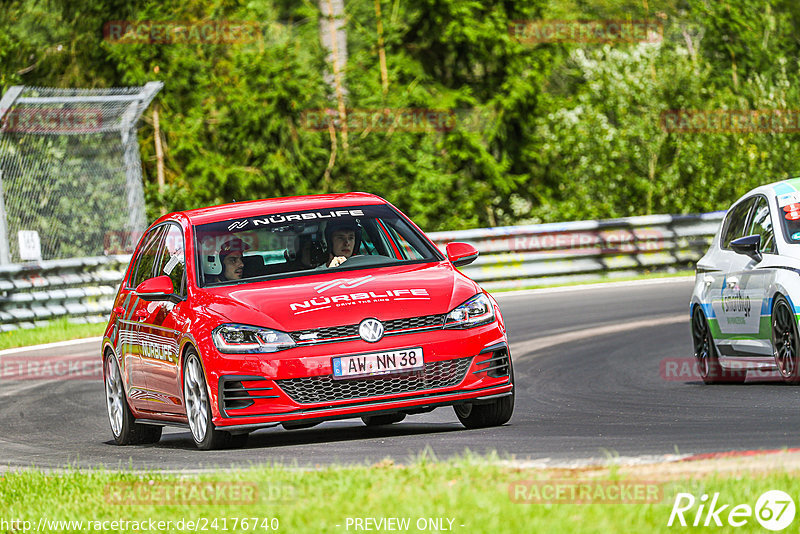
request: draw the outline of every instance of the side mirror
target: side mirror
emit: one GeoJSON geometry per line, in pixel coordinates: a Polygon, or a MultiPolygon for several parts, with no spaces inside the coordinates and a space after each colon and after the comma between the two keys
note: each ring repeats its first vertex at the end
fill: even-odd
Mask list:
{"type": "Polygon", "coordinates": [[[174,294],[174,287],[171,279],[167,275],[162,275],[157,277],[148,279],[139,284],[135,290],[137,296],[143,300],[150,302],[157,301],[165,301],[169,300],[175,302],[181,298],[174,294]]]}
{"type": "Polygon", "coordinates": [[[762,261],[762,256],[760,252],[761,238],[759,234],[742,237],[734,240],[730,242],[731,247],[736,253],[745,255],[758,262],[762,261]]]}
{"type": "Polygon", "coordinates": [[[468,243],[456,242],[446,244],[446,251],[448,259],[455,267],[459,267],[467,265],[473,262],[480,255],[476,248],[468,243]]]}

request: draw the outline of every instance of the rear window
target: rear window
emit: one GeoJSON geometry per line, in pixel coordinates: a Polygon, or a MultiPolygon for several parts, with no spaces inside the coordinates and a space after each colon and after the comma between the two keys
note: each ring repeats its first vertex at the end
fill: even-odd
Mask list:
{"type": "Polygon", "coordinates": [[[331,269],[344,270],[440,260],[444,257],[403,216],[386,204],[279,213],[225,221],[196,226],[195,236],[201,286],[222,285],[282,277],[315,274],[331,269]]]}

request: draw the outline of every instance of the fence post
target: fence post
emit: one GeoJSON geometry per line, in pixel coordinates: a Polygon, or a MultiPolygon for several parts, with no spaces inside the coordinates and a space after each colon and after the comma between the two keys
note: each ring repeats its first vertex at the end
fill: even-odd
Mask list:
{"type": "Polygon", "coordinates": [[[146,227],[146,220],[145,207],[141,205],[137,190],[140,186],[142,178],[141,171],[141,162],[138,143],[136,139],[136,122],[141,114],[149,105],[155,96],[164,86],[163,82],[147,82],[136,100],[132,101],[121,121],[121,138],[124,149],[123,157],[125,165],[127,198],[129,213],[129,235],[134,236],[137,231],[143,231],[146,227]]]}
{"type": "MultiPolygon", "coordinates": [[[[2,179],[4,170],[0,167],[0,265],[6,265],[11,263],[10,248],[7,227],[7,219],[3,191],[3,184],[2,179]]],[[[13,86],[0,98],[0,141],[2,138],[3,130],[2,132],[3,119],[23,90],[23,86],[13,86]]]]}
{"type": "MultiPolygon", "coordinates": [[[[0,265],[6,265],[11,263],[10,250],[7,231],[6,214],[3,192],[3,183],[2,179],[3,173],[3,169],[0,168],[0,265]]],[[[2,114],[0,114],[0,123],[2,120],[2,114]]]]}

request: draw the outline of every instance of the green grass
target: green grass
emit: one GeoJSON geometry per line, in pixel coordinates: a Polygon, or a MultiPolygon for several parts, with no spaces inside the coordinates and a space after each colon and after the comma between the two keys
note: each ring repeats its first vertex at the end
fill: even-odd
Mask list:
{"type": "MultiPolygon", "coordinates": [[[[37,525],[43,513],[48,520],[172,520],[173,528],[161,531],[177,533],[176,520],[206,520],[209,532],[222,531],[222,518],[226,518],[228,532],[273,532],[260,526],[263,518],[277,518],[280,532],[293,533],[357,532],[352,523],[348,530],[348,518],[410,518],[409,532],[418,532],[416,521],[426,518],[452,519],[452,533],[548,533],[669,532],[688,530],[679,526],[666,527],[676,495],[680,492],[693,493],[698,500],[702,494],[720,493],[718,504],[747,504],[754,507],[759,496],[767,490],[781,489],[797,500],[800,495],[800,481],[794,473],[779,472],[756,475],[711,475],[700,480],[664,481],[663,499],[656,504],[522,504],[511,501],[509,486],[526,480],[562,480],[593,481],[589,471],[574,471],[513,468],[471,456],[439,463],[424,455],[405,467],[387,461],[371,466],[339,467],[305,470],[274,466],[187,476],[72,470],[56,475],[33,471],[7,473],[0,483],[0,519],[28,520],[37,525]],[[169,488],[181,487],[186,496],[211,481],[218,482],[217,488],[237,488],[246,496],[243,503],[206,500],[205,504],[183,504],[168,493],[169,488]],[[249,520],[247,528],[233,528],[233,519],[258,518],[258,529],[249,520]],[[119,484],[139,483],[135,493],[119,484]],[[215,518],[218,529],[209,528],[215,518]]],[[[739,532],[763,531],[753,516],[739,532]]],[[[604,480],[627,481],[611,470],[604,480]]],[[[684,515],[691,525],[698,505],[684,515]]],[[[720,517],[725,522],[732,505],[720,517]]],[[[799,517],[788,531],[796,531],[799,517]]],[[[201,463],[203,453],[192,451],[198,458],[201,463]]]]}
{"type": "Polygon", "coordinates": [[[29,329],[20,329],[13,331],[0,333],[0,350],[17,347],[33,345],[80,338],[102,336],[106,323],[82,324],[74,324],[64,318],[53,321],[46,325],[29,329]]]}

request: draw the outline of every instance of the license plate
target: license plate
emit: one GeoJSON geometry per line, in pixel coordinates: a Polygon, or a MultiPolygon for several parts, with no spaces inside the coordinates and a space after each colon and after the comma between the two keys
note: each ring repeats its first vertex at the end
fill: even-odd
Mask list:
{"type": "Polygon", "coordinates": [[[423,352],[421,347],[397,350],[350,356],[334,357],[332,360],[333,376],[338,379],[380,375],[424,368],[423,352]]]}

